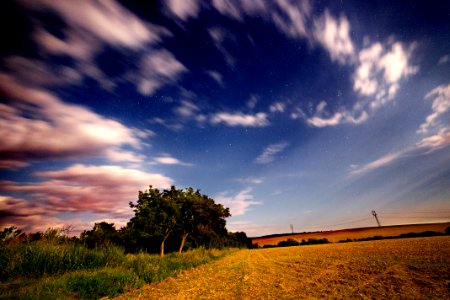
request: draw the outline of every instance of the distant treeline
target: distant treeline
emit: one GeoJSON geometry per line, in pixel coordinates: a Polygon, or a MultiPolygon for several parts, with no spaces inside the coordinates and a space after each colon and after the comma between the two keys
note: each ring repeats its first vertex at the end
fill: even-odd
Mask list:
{"type": "MultiPolygon", "coordinates": [[[[401,234],[397,236],[375,236],[363,238],[355,239],[347,239],[338,241],[338,243],[356,242],[363,241],[368,241],[388,239],[411,238],[422,237],[426,237],[441,236],[450,235],[450,227],[447,227],[444,233],[432,231],[426,231],[419,233],[412,233],[401,234]]],[[[258,243],[251,244],[253,249],[264,248],[284,247],[293,246],[312,245],[319,244],[323,244],[330,243],[328,239],[324,238],[320,239],[311,238],[306,240],[304,239],[300,242],[289,237],[286,241],[280,241],[277,245],[273,245],[267,244],[261,247],[258,243]]]]}
{"type": "Polygon", "coordinates": [[[412,233],[414,232],[403,234],[401,234],[397,236],[375,236],[363,238],[355,239],[350,239],[350,238],[343,240],[338,241],[338,243],[356,242],[363,241],[371,241],[375,240],[392,239],[407,238],[428,237],[441,236],[450,235],[450,227],[447,227],[444,233],[440,232],[430,231],[426,231],[418,233],[412,233]]]}
{"type": "Polygon", "coordinates": [[[331,243],[325,238],[319,239],[311,238],[306,240],[302,239],[301,243],[294,239],[290,238],[285,241],[281,241],[276,245],[265,245],[261,247],[256,243],[252,245],[252,249],[264,248],[285,247],[294,246],[311,245],[322,244],[331,243]]]}

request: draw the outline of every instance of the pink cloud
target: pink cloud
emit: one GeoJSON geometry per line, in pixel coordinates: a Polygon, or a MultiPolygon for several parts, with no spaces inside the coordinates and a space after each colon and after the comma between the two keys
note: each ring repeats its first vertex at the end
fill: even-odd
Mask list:
{"type": "Polygon", "coordinates": [[[41,182],[21,184],[9,181],[0,182],[0,190],[12,193],[17,192],[28,195],[30,200],[19,199],[6,196],[0,196],[0,211],[4,217],[6,223],[14,222],[25,227],[35,227],[35,219],[44,216],[50,217],[50,223],[67,224],[72,222],[59,219],[57,214],[64,213],[76,214],[89,212],[111,218],[122,219],[132,217],[128,202],[137,200],[138,190],[143,191],[150,185],[160,188],[167,188],[174,183],[172,179],[159,174],[146,172],[139,170],[110,165],[94,166],[76,164],[65,169],[53,171],[38,172],[34,174],[43,180],[41,182]]]}
{"type": "Polygon", "coordinates": [[[27,161],[35,159],[60,159],[84,157],[95,155],[106,155],[114,160],[135,161],[139,160],[139,156],[126,152],[121,152],[120,146],[130,146],[137,150],[140,146],[140,140],[141,132],[135,129],[130,129],[117,121],[103,117],[81,106],[65,103],[51,93],[41,89],[27,87],[20,84],[9,75],[0,74],[0,89],[4,91],[10,103],[6,104],[0,104],[0,135],[2,139],[0,146],[0,152],[4,166],[18,167],[27,161]]]}

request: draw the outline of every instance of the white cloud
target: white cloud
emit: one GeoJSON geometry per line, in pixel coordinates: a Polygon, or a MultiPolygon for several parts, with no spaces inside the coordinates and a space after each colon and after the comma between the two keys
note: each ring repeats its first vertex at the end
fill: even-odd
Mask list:
{"type": "Polygon", "coordinates": [[[330,115],[326,110],[327,103],[324,101],[322,101],[317,105],[315,114],[311,117],[306,119],[307,123],[312,126],[317,127],[335,126],[343,123],[354,124],[360,124],[366,121],[369,115],[364,111],[359,112],[358,114],[355,112],[348,112],[345,108],[341,108],[341,111],[335,112],[334,114],[330,115]]]}
{"type": "Polygon", "coordinates": [[[272,144],[266,147],[262,152],[256,159],[255,162],[259,164],[267,164],[274,161],[277,155],[285,150],[285,149],[289,144],[286,142],[281,142],[276,144],[272,144]]]}
{"type": "Polygon", "coordinates": [[[228,126],[235,127],[239,126],[248,127],[261,127],[268,126],[269,122],[267,119],[267,114],[261,112],[253,115],[251,114],[244,114],[240,112],[232,113],[224,112],[220,112],[222,113],[217,113],[212,115],[210,121],[213,124],[218,124],[223,123],[228,126]]]}
{"type": "Polygon", "coordinates": [[[420,126],[418,133],[427,133],[431,127],[438,126],[438,123],[441,116],[447,113],[450,109],[450,84],[446,85],[448,86],[442,85],[435,88],[426,95],[425,98],[434,98],[432,105],[432,113],[426,117],[426,121],[422,124],[420,126]]]}
{"type": "Polygon", "coordinates": [[[186,163],[183,162],[169,155],[165,155],[163,156],[155,157],[154,159],[158,164],[171,165],[179,165],[188,166],[192,166],[192,164],[186,163]]]}
{"type": "Polygon", "coordinates": [[[354,53],[354,47],[350,35],[350,25],[348,20],[343,16],[338,20],[335,19],[330,15],[328,10],[325,10],[325,14],[314,21],[314,37],[329,53],[332,60],[337,61],[342,64],[346,63],[347,61],[351,59],[354,53]]]}
{"type": "Polygon", "coordinates": [[[283,113],[285,111],[286,105],[284,103],[280,102],[275,102],[269,107],[269,111],[273,113],[283,113]]]}
{"type": "Polygon", "coordinates": [[[418,68],[410,63],[413,46],[406,48],[400,43],[396,42],[389,49],[380,43],[376,43],[360,51],[358,55],[359,62],[354,75],[354,90],[362,96],[371,97],[370,102],[370,109],[375,110],[393,100],[399,88],[400,81],[417,72],[418,68]]]}
{"type": "Polygon", "coordinates": [[[241,191],[235,196],[230,196],[226,193],[222,193],[215,197],[216,202],[221,204],[230,209],[232,216],[237,216],[244,215],[248,210],[250,205],[257,205],[262,203],[258,201],[253,201],[253,196],[249,193],[253,190],[249,188],[241,191]]]}
{"type": "Polygon", "coordinates": [[[197,0],[167,0],[169,1],[165,4],[169,7],[170,11],[181,19],[185,21],[190,17],[194,17],[193,18],[197,17],[197,16],[199,12],[200,6],[197,0]]]}

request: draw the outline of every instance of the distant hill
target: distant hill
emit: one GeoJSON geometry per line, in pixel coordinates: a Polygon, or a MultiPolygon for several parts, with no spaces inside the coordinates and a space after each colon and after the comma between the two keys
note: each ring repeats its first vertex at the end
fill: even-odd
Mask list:
{"type": "Polygon", "coordinates": [[[420,224],[399,225],[376,227],[372,227],[356,228],[326,231],[299,233],[276,234],[251,238],[253,244],[257,243],[259,246],[270,245],[277,245],[280,241],[284,241],[290,238],[301,242],[301,240],[326,238],[331,242],[337,242],[341,240],[366,238],[376,236],[396,236],[408,233],[418,233],[426,231],[445,232],[445,228],[450,227],[450,222],[446,222],[442,223],[420,224]]]}

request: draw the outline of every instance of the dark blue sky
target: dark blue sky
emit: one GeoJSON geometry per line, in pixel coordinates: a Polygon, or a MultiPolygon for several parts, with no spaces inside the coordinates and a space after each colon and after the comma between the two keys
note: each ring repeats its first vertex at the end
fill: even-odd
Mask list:
{"type": "Polygon", "coordinates": [[[448,221],[450,217],[450,5],[447,1],[422,2],[400,1],[269,1],[181,0],[140,2],[23,0],[0,3],[2,45],[0,49],[0,166],[1,170],[0,197],[1,225],[36,230],[72,223],[78,232],[104,220],[123,226],[132,214],[127,204],[149,185],[165,188],[171,185],[197,188],[231,209],[232,216],[228,221],[229,230],[244,230],[250,235],[287,232],[291,223],[296,231],[320,230],[375,225],[370,210],[377,210],[382,224],[448,221]]]}

